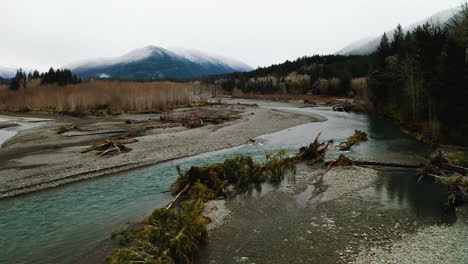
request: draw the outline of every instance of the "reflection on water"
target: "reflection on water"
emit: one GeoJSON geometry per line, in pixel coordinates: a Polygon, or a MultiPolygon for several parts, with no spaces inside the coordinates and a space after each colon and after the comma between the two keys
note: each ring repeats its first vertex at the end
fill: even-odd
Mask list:
{"type": "Polygon", "coordinates": [[[447,199],[447,186],[442,184],[436,184],[432,178],[418,178],[416,170],[400,169],[387,169],[382,172],[382,182],[369,190],[368,191],[376,194],[365,196],[370,200],[380,201],[385,208],[397,208],[410,209],[418,218],[425,219],[432,218],[443,221],[452,221],[454,216],[453,211],[449,211],[444,206],[447,199]]]}
{"type": "MultiPolygon", "coordinates": [[[[258,138],[256,143],[159,164],[151,167],[86,181],[27,195],[0,201],[0,263],[66,263],[90,250],[109,236],[112,230],[122,227],[128,222],[141,218],[155,208],[166,205],[171,198],[167,191],[177,176],[175,166],[180,165],[184,170],[194,165],[203,165],[222,161],[233,154],[253,155],[257,160],[263,158],[265,153],[284,149],[296,153],[299,147],[310,143],[318,133],[322,132],[321,140],[343,141],[357,129],[369,132],[369,141],[355,146],[347,155],[356,158],[372,158],[390,161],[415,162],[420,160],[416,155],[429,151],[427,147],[400,133],[397,128],[385,121],[375,119],[363,114],[352,114],[310,109],[300,109],[327,116],[328,122],[309,123],[258,138]]],[[[412,193],[421,186],[400,179],[377,188],[375,198],[384,197],[382,202],[388,206],[396,201],[420,202],[426,204],[432,203],[432,198],[426,199],[426,191],[412,193]]],[[[339,153],[335,150],[327,154],[327,159],[337,157],[339,153]]],[[[273,186],[264,186],[263,193],[272,193],[273,186]]],[[[436,214],[428,206],[427,214],[436,214]]],[[[407,172],[401,173],[403,179],[407,172]]],[[[414,179],[413,175],[407,178],[414,179]]]]}

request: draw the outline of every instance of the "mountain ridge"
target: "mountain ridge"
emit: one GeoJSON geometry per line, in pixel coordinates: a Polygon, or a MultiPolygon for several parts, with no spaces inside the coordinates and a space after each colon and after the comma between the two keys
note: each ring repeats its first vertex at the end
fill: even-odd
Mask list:
{"type": "Polygon", "coordinates": [[[154,79],[161,78],[192,78],[204,75],[219,74],[242,71],[251,71],[253,68],[242,62],[224,57],[208,54],[200,51],[182,48],[165,48],[151,45],[143,48],[139,48],[131,51],[121,56],[113,58],[105,58],[90,60],[69,64],[62,68],[69,68],[80,77],[85,78],[90,78],[102,76],[113,78],[130,78],[128,79],[150,78],[154,79]]]}

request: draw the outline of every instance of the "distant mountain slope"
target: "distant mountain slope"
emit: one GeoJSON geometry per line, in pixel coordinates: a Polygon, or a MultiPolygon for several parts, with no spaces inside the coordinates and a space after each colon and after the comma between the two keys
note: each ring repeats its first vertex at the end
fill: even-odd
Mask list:
{"type": "Polygon", "coordinates": [[[104,78],[138,79],[165,78],[190,78],[213,74],[219,74],[248,71],[252,70],[251,67],[239,61],[211,55],[202,52],[180,48],[165,49],[160,47],[152,46],[147,47],[134,50],[120,57],[111,59],[102,59],[67,65],[63,68],[69,68],[81,78],[99,77],[104,78]]]}
{"type": "MultiPolygon", "coordinates": [[[[374,52],[377,48],[380,42],[382,36],[378,36],[378,37],[362,39],[351,44],[336,52],[335,54],[340,55],[366,55],[374,52]]],[[[445,24],[448,20],[454,16],[459,9],[449,9],[437,13],[428,18],[413,24],[412,24],[407,27],[403,28],[405,32],[412,30],[418,26],[426,23],[427,22],[432,23],[445,24]]],[[[390,41],[393,37],[393,29],[386,32],[386,33],[390,41]]]]}
{"type": "Polygon", "coordinates": [[[16,69],[14,68],[8,67],[4,67],[0,66],[0,77],[7,78],[12,78],[15,74],[16,73],[16,69]]]}

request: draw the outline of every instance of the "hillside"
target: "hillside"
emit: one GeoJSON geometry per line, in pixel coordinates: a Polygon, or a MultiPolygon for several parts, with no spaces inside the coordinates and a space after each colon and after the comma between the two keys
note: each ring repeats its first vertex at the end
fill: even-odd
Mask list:
{"type": "MultiPolygon", "coordinates": [[[[343,48],[335,53],[337,55],[365,55],[370,54],[376,50],[380,42],[382,35],[374,37],[362,39],[355,42],[343,48]]],[[[442,25],[446,23],[449,19],[455,15],[459,9],[448,9],[437,13],[427,18],[403,28],[404,33],[414,30],[417,27],[429,22],[430,23],[442,25]]],[[[392,40],[393,30],[389,30],[385,32],[388,37],[392,40]]]]}

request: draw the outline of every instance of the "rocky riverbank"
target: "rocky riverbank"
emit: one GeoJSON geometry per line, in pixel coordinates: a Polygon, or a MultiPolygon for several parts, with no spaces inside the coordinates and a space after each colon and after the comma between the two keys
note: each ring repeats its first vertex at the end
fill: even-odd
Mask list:
{"type": "MultiPolygon", "coordinates": [[[[248,100],[242,100],[243,105],[238,101],[226,101],[222,104],[173,110],[169,112],[158,114],[79,118],[63,116],[52,116],[46,115],[41,117],[55,118],[53,122],[34,128],[20,131],[16,136],[6,142],[0,150],[0,198],[35,191],[68,183],[136,168],[170,160],[245,144],[256,137],[308,122],[327,120],[317,115],[302,113],[291,113],[272,110],[267,102],[248,100]],[[167,127],[153,126],[133,136],[139,141],[128,146],[133,151],[99,158],[93,153],[80,153],[92,144],[113,136],[132,133],[152,125],[151,120],[158,120],[163,116],[218,115],[235,117],[219,124],[208,124],[195,128],[188,128],[183,126],[167,127]],[[71,131],[60,134],[56,131],[62,126],[78,126],[81,131],[71,131]]],[[[282,103],[290,106],[295,104],[282,103]]]]}

